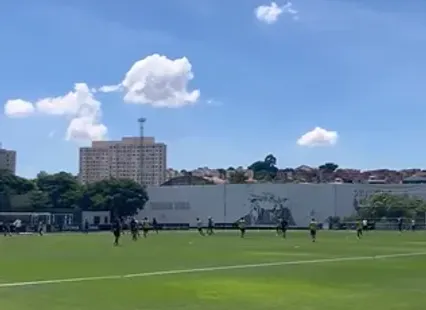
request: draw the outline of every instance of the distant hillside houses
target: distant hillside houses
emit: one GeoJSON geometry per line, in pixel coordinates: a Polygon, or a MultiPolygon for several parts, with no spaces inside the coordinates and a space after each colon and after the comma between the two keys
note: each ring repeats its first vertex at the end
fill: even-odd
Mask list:
{"type": "MultiPolygon", "coordinates": [[[[363,171],[358,169],[345,169],[339,168],[332,172],[325,172],[318,168],[304,165],[295,168],[290,168],[278,169],[277,174],[274,179],[269,181],[276,183],[357,183],[380,184],[426,184],[426,171],[419,169],[391,170],[387,169],[367,170],[363,171]]],[[[164,185],[178,182],[189,183],[193,182],[200,183],[213,184],[232,183],[232,175],[237,172],[246,175],[247,183],[260,181],[255,179],[253,171],[242,167],[222,169],[214,169],[206,167],[201,167],[193,170],[177,170],[169,168],[166,172],[166,181],[164,185]],[[195,177],[193,178],[182,178],[180,177],[195,177]],[[169,181],[176,178],[176,180],[169,181]]]]}

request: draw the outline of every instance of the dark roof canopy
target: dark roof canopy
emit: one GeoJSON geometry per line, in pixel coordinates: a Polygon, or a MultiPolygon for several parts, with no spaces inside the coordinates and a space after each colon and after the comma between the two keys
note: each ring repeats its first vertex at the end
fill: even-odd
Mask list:
{"type": "Polygon", "coordinates": [[[184,185],[214,185],[215,183],[205,178],[196,176],[180,176],[171,179],[167,181],[160,185],[161,186],[165,186],[184,185]]]}
{"type": "Polygon", "coordinates": [[[422,182],[426,183],[426,177],[420,176],[413,176],[405,178],[404,177],[403,183],[406,182],[422,182]]]}

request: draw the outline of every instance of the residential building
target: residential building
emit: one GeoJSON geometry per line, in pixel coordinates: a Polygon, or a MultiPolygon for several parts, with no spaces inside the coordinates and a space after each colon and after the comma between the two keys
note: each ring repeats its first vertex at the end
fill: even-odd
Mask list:
{"type": "Polygon", "coordinates": [[[189,175],[196,177],[200,177],[210,179],[208,180],[213,180],[214,183],[220,183],[227,180],[236,172],[241,172],[245,174],[248,179],[252,179],[254,175],[253,171],[249,169],[245,169],[241,166],[236,168],[220,169],[213,169],[206,167],[200,167],[196,169],[192,170],[181,170],[179,171],[171,168],[167,169],[166,174],[166,182],[174,178],[189,175]]]}
{"type": "Polygon", "coordinates": [[[16,151],[9,150],[5,149],[3,149],[1,143],[0,145],[0,170],[6,170],[14,174],[16,174],[16,151]]]}
{"type": "Polygon", "coordinates": [[[167,149],[165,143],[157,143],[153,137],[126,137],[119,141],[93,141],[91,147],[86,147],[80,148],[79,171],[79,175],[81,182],[86,183],[94,182],[110,178],[131,179],[141,184],[154,186],[162,184],[166,179],[167,155],[167,149]]]}

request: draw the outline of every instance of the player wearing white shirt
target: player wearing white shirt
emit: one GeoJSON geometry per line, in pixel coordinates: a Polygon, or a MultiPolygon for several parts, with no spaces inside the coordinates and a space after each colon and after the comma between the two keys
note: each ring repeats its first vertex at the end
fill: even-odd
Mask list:
{"type": "Polygon", "coordinates": [[[416,223],[415,219],[412,219],[411,222],[411,227],[412,231],[415,231],[416,227],[416,223]]]}
{"type": "Polygon", "coordinates": [[[364,227],[362,227],[365,232],[368,228],[368,222],[365,218],[362,222],[362,226],[364,227]]]}
{"type": "Polygon", "coordinates": [[[200,235],[203,236],[205,235],[203,229],[203,225],[202,221],[198,218],[196,219],[197,223],[197,229],[200,235]]]}

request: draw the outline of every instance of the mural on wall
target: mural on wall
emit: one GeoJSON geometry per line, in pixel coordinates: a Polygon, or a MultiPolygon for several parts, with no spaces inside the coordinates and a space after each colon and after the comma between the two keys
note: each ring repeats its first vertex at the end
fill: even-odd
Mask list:
{"type": "Polygon", "coordinates": [[[286,218],[291,226],[307,227],[311,218],[315,218],[319,222],[323,222],[330,216],[337,216],[341,218],[354,216],[362,206],[365,199],[377,192],[381,192],[397,194],[405,194],[420,197],[426,200],[426,185],[407,185],[403,184],[387,185],[352,184],[319,184],[315,185],[299,184],[266,184],[242,185],[233,184],[211,186],[153,187],[148,189],[150,200],[146,208],[137,215],[141,218],[146,216],[150,218],[155,217],[160,221],[166,223],[190,223],[194,226],[196,217],[206,219],[209,215],[213,217],[217,223],[232,223],[244,216],[248,225],[275,225],[279,218],[286,218]]]}
{"type": "Polygon", "coordinates": [[[248,225],[273,225],[277,223],[280,218],[288,220],[289,225],[296,225],[292,215],[291,210],[289,207],[289,199],[284,197],[278,196],[272,193],[268,192],[264,192],[261,194],[250,194],[248,198],[249,208],[249,213],[245,215],[245,219],[248,225]]]}

